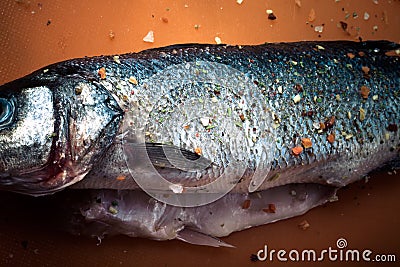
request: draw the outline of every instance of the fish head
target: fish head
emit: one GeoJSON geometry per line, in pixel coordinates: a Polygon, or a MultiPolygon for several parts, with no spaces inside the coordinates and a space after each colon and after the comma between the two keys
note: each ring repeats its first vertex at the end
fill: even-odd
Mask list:
{"type": "Polygon", "coordinates": [[[58,70],[47,73],[40,71],[0,87],[0,189],[19,192],[32,195],[41,195],[55,192],[80,180],[87,174],[112,143],[118,131],[122,115],[122,111],[113,97],[100,83],[89,79],[82,74],[68,73],[58,70]]]}

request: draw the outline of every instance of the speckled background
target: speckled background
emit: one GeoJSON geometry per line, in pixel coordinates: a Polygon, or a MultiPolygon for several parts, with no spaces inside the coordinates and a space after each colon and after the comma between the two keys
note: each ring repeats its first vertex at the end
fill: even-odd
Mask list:
{"type": "MultiPolygon", "coordinates": [[[[377,0],[337,1],[300,0],[301,6],[297,5],[295,0],[265,0],[261,1],[245,0],[239,5],[235,0],[201,1],[190,0],[168,1],[114,1],[108,0],[86,1],[2,0],[0,4],[0,84],[13,80],[46,65],[67,59],[86,56],[124,53],[178,43],[214,43],[216,35],[226,44],[258,44],[266,42],[309,40],[356,40],[385,39],[400,42],[400,1],[377,0]],[[149,30],[154,31],[155,43],[146,43],[142,40],[149,30]],[[273,10],[277,20],[268,20],[267,9],[273,10]],[[315,19],[309,22],[310,9],[315,10],[315,19]],[[321,33],[315,31],[315,26],[324,26],[321,33]],[[348,29],[344,29],[339,21],[345,22],[348,29]],[[369,15],[369,20],[363,19],[366,11],[369,15]]],[[[302,216],[233,234],[222,240],[238,247],[234,249],[218,249],[194,246],[177,241],[161,242],[119,236],[103,240],[102,245],[96,245],[98,240],[68,235],[56,224],[58,215],[46,201],[7,193],[0,193],[0,266],[11,266],[180,266],[184,265],[203,266],[229,265],[234,266],[257,265],[282,266],[288,263],[270,262],[250,262],[250,256],[266,245],[272,249],[311,249],[320,250],[336,246],[337,238],[346,238],[349,248],[370,249],[376,254],[396,254],[397,263],[369,263],[370,266],[398,266],[400,259],[400,237],[398,206],[400,191],[400,175],[385,170],[371,174],[368,184],[363,180],[339,191],[339,201],[315,209],[302,216]],[[304,231],[299,229],[298,224],[306,219],[312,227],[304,231]]],[[[320,266],[342,266],[343,262],[309,263],[320,266]]],[[[366,262],[351,262],[349,266],[364,266],[366,262]]],[[[299,266],[303,263],[290,263],[299,266]]]]}

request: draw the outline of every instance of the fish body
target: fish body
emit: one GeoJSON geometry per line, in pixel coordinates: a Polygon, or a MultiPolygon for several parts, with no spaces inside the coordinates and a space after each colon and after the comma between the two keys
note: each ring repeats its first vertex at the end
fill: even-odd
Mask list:
{"type": "Polygon", "coordinates": [[[101,222],[109,227],[97,228],[102,233],[118,232],[160,239],[178,238],[196,243],[207,243],[201,235],[222,236],[234,231],[299,214],[332,198],[336,189],[359,179],[371,171],[399,157],[399,72],[398,44],[383,42],[340,42],[309,42],[266,44],[258,46],[184,45],[154,49],[132,54],[75,59],[48,66],[28,76],[0,87],[0,99],[3,111],[0,117],[0,185],[2,189],[37,195],[52,193],[69,186],[79,189],[95,189],[93,198],[103,199],[81,212],[87,220],[101,222]],[[242,203],[259,195],[257,203],[244,208],[242,203]],[[112,199],[118,199],[119,209],[111,206],[112,199]],[[184,232],[185,227],[194,229],[197,234],[184,232]],[[205,218],[206,210],[212,211],[213,216],[205,218]],[[219,226],[210,226],[212,220],[219,221],[219,226]],[[238,221],[235,225],[227,225],[228,220],[238,221]],[[135,204],[138,213],[133,217],[135,204]],[[142,190],[152,197],[144,196],[142,190]]]}

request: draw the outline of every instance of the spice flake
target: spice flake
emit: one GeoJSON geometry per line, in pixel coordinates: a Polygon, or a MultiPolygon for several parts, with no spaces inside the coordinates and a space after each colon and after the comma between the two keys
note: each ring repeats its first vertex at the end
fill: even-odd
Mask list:
{"type": "Polygon", "coordinates": [[[251,201],[250,199],[246,199],[243,203],[242,205],[242,209],[248,209],[250,207],[251,201]]]}
{"type": "Polygon", "coordinates": [[[312,142],[310,138],[302,138],[301,141],[302,144],[305,149],[313,147],[312,146],[312,142]]]}
{"type": "Polygon", "coordinates": [[[203,154],[202,153],[202,149],[200,147],[196,147],[194,150],[195,153],[199,155],[203,154]]]}
{"type": "Polygon", "coordinates": [[[309,13],[308,17],[308,21],[311,22],[313,22],[316,18],[315,10],[312,8],[309,13]]]}
{"type": "Polygon", "coordinates": [[[303,151],[303,147],[299,146],[292,148],[292,154],[295,156],[299,156],[303,151]]]}
{"type": "Polygon", "coordinates": [[[335,142],[335,134],[334,133],[330,133],[327,137],[328,142],[332,144],[335,142]]]}
{"type": "Polygon", "coordinates": [[[302,230],[307,230],[310,226],[310,225],[307,220],[304,220],[298,224],[298,227],[302,230]]]}
{"type": "Polygon", "coordinates": [[[266,213],[276,213],[276,206],[274,204],[270,204],[269,203],[268,208],[261,209],[266,213]]]}
{"type": "Polygon", "coordinates": [[[101,79],[105,79],[106,77],[106,71],[105,67],[103,67],[98,70],[98,74],[99,74],[101,79]]]}
{"type": "Polygon", "coordinates": [[[366,86],[362,85],[364,86],[361,86],[360,92],[363,99],[368,99],[369,93],[370,93],[370,89],[366,86]]]}

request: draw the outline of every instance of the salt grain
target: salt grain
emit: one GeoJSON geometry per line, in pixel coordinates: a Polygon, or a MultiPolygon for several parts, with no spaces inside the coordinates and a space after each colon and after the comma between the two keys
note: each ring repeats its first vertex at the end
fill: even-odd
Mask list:
{"type": "Polygon", "coordinates": [[[323,32],[323,28],[325,27],[321,26],[315,26],[314,31],[315,29],[315,33],[316,32],[322,33],[323,32]]]}
{"type": "Polygon", "coordinates": [[[293,99],[294,103],[299,103],[301,99],[301,97],[298,93],[293,99]]]}
{"type": "Polygon", "coordinates": [[[178,194],[182,193],[184,188],[183,187],[182,185],[178,184],[173,184],[169,186],[169,187],[173,192],[178,194]]]}
{"type": "Polygon", "coordinates": [[[149,31],[145,37],[143,39],[144,42],[153,43],[154,41],[154,33],[153,31],[149,31]]]}

